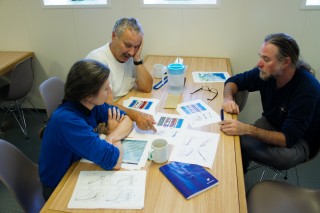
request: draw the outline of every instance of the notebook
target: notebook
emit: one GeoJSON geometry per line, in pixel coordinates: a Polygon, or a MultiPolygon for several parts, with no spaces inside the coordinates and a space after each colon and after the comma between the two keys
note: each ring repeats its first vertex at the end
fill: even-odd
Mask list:
{"type": "Polygon", "coordinates": [[[176,188],[187,200],[215,186],[218,184],[218,180],[205,169],[201,166],[193,164],[182,163],[178,162],[174,162],[164,165],[159,168],[160,170],[166,177],[176,188]]]}

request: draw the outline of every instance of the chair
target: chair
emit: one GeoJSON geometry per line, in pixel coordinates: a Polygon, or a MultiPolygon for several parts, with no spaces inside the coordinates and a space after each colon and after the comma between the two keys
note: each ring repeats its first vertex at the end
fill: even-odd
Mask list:
{"type": "Polygon", "coordinates": [[[32,106],[35,109],[33,105],[27,98],[26,96],[32,88],[33,82],[34,77],[32,67],[32,57],[30,57],[17,64],[12,71],[10,77],[10,82],[0,88],[0,92],[1,108],[5,109],[5,113],[0,123],[2,130],[2,124],[8,114],[12,114],[19,125],[24,135],[28,138],[27,131],[27,127],[25,119],[24,112],[22,106],[25,100],[28,100],[32,106]]]}
{"type": "Polygon", "coordinates": [[[247,194],[247,199],[248,213],[281,213],[285,212],[296,213],[320,213],[320,190],[310,189],[305,188],[296,186],[282,182],[274,181],[262,181],[250,188],[247,194]]]}
{"type": "MultiPolygon", "coordinates": [[[[292,184],[293,184],[292,178],[291,177],[288,172],[288,171],[290,168],[286,170],[282,170],[266,165],[260,164],[258,163],[257,165],[252,167],[248,169],[248,171],[256,169],[264,166],[265,168],[263,171],[261,176],[259,182],[261,182],[265,176],[268,170],[273,170],[275,174],[274,175],[272,179],[273,181],[278,175],[282,175],[284,179],[285,180],[289,179],[292,184]]],[[[297,180],[297,184],[299,187],[299,183],[298,172],[297,166],[308,162],[312,160],[317,156],[320,151],[320,143],[316,143],[314,144],[317,146],[310,150],[309,157],[307,160],[291,168],[295,168],[296,176],[297,180]]]]}
{"type": "Polygon", "coordinates": [[[52,113],[62,102],[64,95],[64,87],[65,83],[60,79],[56,77],[52,77],[40,84],[39,89],[42,98],[45,104],[47,114],[48,118],[49,118],[52,113]]]}
{"type": "Polygon", "coordinates": [[[0,139],[0,179],[9,190],[14,196],[24,211],[28,213],[38,213],[44,204],[45,203],[44,199],[42,195],[42,187],[39,179],[38,172],[38,166],[31,161],[18,149],[10,143],[4,140],[0,139]]]}
{"type": "Polygon", "coordinates": [[[234,96],[235,101],[239,107],[239,111],[241,112],[244,108],[246,104],[248,97],[249,93],[246,89],[245,91],[238,91],[235,96],[235,98],[234,96]]]}

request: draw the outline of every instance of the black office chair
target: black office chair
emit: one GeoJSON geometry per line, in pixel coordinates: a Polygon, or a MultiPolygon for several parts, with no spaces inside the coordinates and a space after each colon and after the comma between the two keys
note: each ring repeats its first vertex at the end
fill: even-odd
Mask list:
{"type": "Polygon", "coordinates": [[[10,143],[4,140],[0,139],[0,179],[9,190],[14,196],[24,211],[28,213],[38,213],[44,204],[45,203],[44,199],[42,195],[42,186],[38,174],[38,166],[31,161],[18,149],[10,143]]]}
{"type": "Polygon", "coordinates": [[[274,181],[265,181],[259,182],[251,188],[249,190],[247,194],[247,199],[248,213],[320,213],[320,190],[310,189],[305,188],[296,186],[282,182],[274,181]]]}
{"type": "Polygon", "coordinates": [[[0,96],[1,108],[5,110],[5,114],[0,122],[1,130],[3,130],[2,125],[7,115],[12,114],[19,125],[24,135],[28,137],[27,131],[27,127],[24,114],[24,110],[22,106],[26,99],[31,105],[35,109],[34,105],[28,100],[26,96],[32,88],[34,76],[32,68],[32,57],[29,57],[15,66],[11,73],[10,78],[10,82],[0,88],[0,96]]]}

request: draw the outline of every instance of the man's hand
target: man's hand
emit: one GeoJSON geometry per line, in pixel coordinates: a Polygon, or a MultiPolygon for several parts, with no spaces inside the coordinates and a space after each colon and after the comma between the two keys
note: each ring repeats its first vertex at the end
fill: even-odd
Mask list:
{"type": "Polygon", "coordinates": [[[234,136],[238,136],[243,135],[247,133],[247,130],[248,124],[243,123],[237,120],[226,120],[219,122],[220,128],[220,130],[226,134],[227,135],[234,136]]]}
{"type": "Polygon", "coordinates": [[[230,100],[225,100],[222,105],[223,110],[228,113],[233,114],[238,114],[240,113],[239,106],[234,102],[236,101],[230,100]]]}
{"type": "Polygon", "coordinates": [[[133,57],[134,61],[136,61],[137,62],[142,60],[141,55],[142,50],[143,46],[143,38],[142,41],[139,47],[139,48],[133,57]]]}
{"type": "Polygon", "coordinates": [[[135,110],[135,113],[133,121],[135,121],[138,127],[139,128],[143,130],[153,130],[155,132],[157,131],[154,125],[156,123],[152,115],[146,113],[140,112],[135,110]]]}

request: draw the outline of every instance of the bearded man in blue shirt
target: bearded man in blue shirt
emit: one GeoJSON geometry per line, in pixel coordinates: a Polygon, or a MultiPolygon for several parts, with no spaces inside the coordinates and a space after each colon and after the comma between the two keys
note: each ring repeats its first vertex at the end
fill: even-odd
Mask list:
{"type": "Polygon", "coordinates": [[[271,166],[278,170],[286,170],[294,166],[307,160],[311,151],[315,150],[319,141],[318,136],[320,128],[320,86],[319,82],[311,71],[311,67],[299,58],[300,51],[297,42],[289,35],[282,33],[267,35],[259,51],[259,59],[255,68],[246,72],[233,76],[226,81],[224,89],[224,101],[222,106],[224,111],[228,113],[235,114],[239,114],[239,108],[234,99],[235,94],[239,91],[247,90],[250,92],[259,91],[263,108],[262,117],[252,125],[241,122],[237,120],[225,120],[219,123],[221,131],[228,135],[236,135],[240,136],[242,154],[244,170],[245,173],[251,160],[266,165],[271,166]]]}

